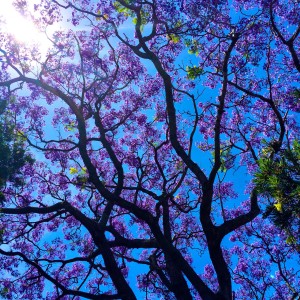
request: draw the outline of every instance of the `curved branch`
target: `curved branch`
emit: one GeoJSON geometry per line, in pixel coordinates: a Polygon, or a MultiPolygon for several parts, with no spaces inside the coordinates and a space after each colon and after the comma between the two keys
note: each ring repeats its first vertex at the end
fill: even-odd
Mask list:
{"type": "Polygon", "coordinates": [[[222,237],[223,237],[231,232],[232,232],[238,228],[248,223],[254,219],[260,212],[260,209],[258,205],[258,199],[257,194],[255,190],[253,190],[251,194],[250,201],[251,206],[249,212],[233,219],[224,222],[222,225],[218,226],[218,228],[220,232],[222,237]]]}
{"type": "Polygon", "coordinates": [[[293,43],[300,33],[300,24],[297,28],[292,36],[289,40],[286,40],[278,28],[275,22],[273,11],[273,1],[270,1],[270,18],[273,30],[274,30],[276,34],[282,42],[283,44],[287,46],[290,52],[295,66],[299,73],[300,71],[300,61],[297,53],[294,47],[294,45],[293,43]]]}
{"type": "Polygon", "coordinates": [[[31,260],[21,252],[7,252],[3,250],[0,247],[0,254],[7,256],[17,256],[21,257],[23,261],[35,268],[43,277],[52,283],[59,289],[63,292],[63,295],[72,295],[82,297],[88,299],[104,299],[102,300],[111,299],[120,299],[120,295],[116,294],[117,295],[105,295],[107,294],[94,295],[86,292],[75,290],[71,290],[67,288],[63,285],[57,280],[51,276],[37,263],[31,260]]]}

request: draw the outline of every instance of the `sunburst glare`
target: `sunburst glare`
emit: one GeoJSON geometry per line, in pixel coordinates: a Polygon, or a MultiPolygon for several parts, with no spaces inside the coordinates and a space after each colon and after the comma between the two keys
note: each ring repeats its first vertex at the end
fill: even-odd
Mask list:
{"type": "MultiPolygon", "coordinates": [[[[40,31],[38,28],[30,18],[27,18],[20,13],[16,9],[13,5],[12,0],[8,0],[1,2],[1,13],[0,11],[1,23],[0,32],[4,33],[9,34],[19,43],[29,46],[37,45],[42,53],[47,51],[51,44],[47,37],[45,33],[40,31]]],[[[31,0],[32,1],[27,1],[31,6],[37,1],[31,0]]]]}

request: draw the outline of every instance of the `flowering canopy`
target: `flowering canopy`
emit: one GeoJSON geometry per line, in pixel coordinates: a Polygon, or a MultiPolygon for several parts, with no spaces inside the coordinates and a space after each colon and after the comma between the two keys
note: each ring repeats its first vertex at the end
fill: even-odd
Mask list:
{"type": "Polygon", "coordinates": [[[274,160],[299,137],[299,83],[300,9],[298,1],[286,0],[271,1],[175,0],[115,0],[89,1],[36,0],[32,11],[29,0],[15,0],[16,9],[28,16],[45,32],[56,24],[64,24],[64,28],[48,35],[51,46],[45,55],[38,46],[21,43],[3,31],[0,36],[0,97],[8,102],[6,109],[14,112],[16,125],[15,134],[21,135],[30,161],[21,166],[22,183],[17,185],[7,180],[1,191],[5,197],[0,216],[0,289],[2,297],[32,299],[296,299],[300,292],[298,247],[291,241],[287,242],[288,234],[259,215],[273,201],[259,194],[252,179],[262,159],[274,160]]]}

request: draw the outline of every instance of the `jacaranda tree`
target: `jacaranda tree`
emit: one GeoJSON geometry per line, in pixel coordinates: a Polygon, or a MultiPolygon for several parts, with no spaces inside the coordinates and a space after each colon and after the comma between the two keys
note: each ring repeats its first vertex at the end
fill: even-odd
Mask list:
{"type": "MultiPolygon", "coordinates": [[[[270,207],[283,214],[286,204],[279,206],[278,197],[263,189],[261,168],[266,161],[275,166],[267,172],[276,172],[276,162],[300,139],[299,129],[300,19],[300,2],[293,0],[88,0],[43,0],[37,1],[15,0],[15,9],[35,23],[48,39],[49,47],[47,51],[39,45],[21,43],[4,30],[0,36],[0,98],[7,101],[7,109],[15,114],[15,133],[22,138],[24,153],[32,159],[19,167],[21,183],[6,182],[2,190],[5,200],[0,207],[0,289],[2,298],[17,299],[297,299],[300,292],[299,253],[290,232],[274,224],[267,211],[270,207]]],[[[299,190],[282,192],[296,197],[299,190]]]]}

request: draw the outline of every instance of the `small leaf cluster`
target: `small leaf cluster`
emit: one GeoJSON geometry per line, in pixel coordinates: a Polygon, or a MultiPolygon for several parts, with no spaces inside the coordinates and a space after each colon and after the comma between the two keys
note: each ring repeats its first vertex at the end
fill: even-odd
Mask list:
{"type": "Polygon", "coordinates": [[[179,36],[175,34],[168,34],[167,36],[168,40],[172,41],[174,44],[175,42],[175,44],[180,42],[180,36],[179,36]]]}
{"type": "MultiPolygon", "coordinates": [[[[123,6],[123,5],[116,1],[116,2],[113,3],[113,5],[118,13],[122,13],[125,17],[133,17],[134,15],[134,14],[130,9],[123,6]]],[[[129,5],[133,3],[133,1],[128,0],[124,2],[126,2],[126,4],[130,4],[129,5]]]]}
{"type": "Polygon", "coordinates": [[[187,78],[191,80],[193,80],[202,75],[203,73],[203,69],[200,67],[195,66],[191,67],[188,66],[186,69],[187,74],[187,78]]]}
{"type": "Polygon", "coordinates": [[[295,89],[295,91],[294,89],[292,93],[295,98],[300,99],[300,89],[295,89]]]}

